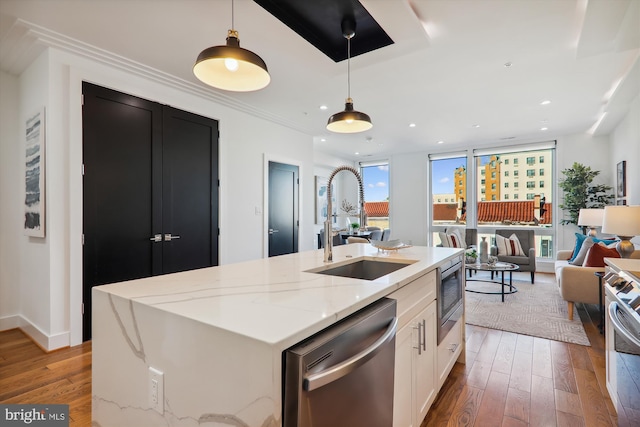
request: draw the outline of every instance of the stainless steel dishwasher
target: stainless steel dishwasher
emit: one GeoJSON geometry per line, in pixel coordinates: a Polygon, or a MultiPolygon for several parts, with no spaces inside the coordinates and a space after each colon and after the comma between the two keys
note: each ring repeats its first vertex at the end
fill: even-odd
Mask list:
{"type": "Polygon", "coordinates": [[[383,298],[283,352],[283,427],[391,427],[393,420],[393,402],[396,319],[396,300],[383,298]]]}

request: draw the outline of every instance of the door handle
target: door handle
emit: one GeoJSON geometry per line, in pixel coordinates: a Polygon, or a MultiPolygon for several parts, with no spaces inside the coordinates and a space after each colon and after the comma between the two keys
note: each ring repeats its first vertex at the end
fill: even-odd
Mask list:
{"type": "Polygon", "coordinates": [[[164,239],[166,241],[170,241],[178,239],[180,239],[180,237],[179,235],[165,234],[164,239]]]}
{"type": "Polygon", "coordinates": [[[278,232],[280,231],[276,229],[272,229],[270,228],[268,232],[269,234],[273,234],[278,232]]]}
{"type": "Polygon", "coordinates": [[[156,234],[148,240],[155,242],[161,242],[162,240],[162,235],[160,234],[156,234]]]}
{"type": "Polygon", "coordinates": [[[421,355],[423,346],[422,344],[423,332],[424,324],[420,321],[417,326],[412,328],[418,330],[418,346],[412,348],[418,349],[418,355],[421,355]]]}
{"type": "Polygon", "coordinates": [[[630,331],[624,326],[619,318],[618,311],[618,306],[617,302],[611,302],[608,309],[610,319],[615,332],[619,333],[628,343],[633,345],[640,348],[640,340],[630,331]]]}
{"type": "Polygon", "coordinates": [[[337,380],[347,375],[374,357],[377,353],[381,351],[384,345],[391,341],[395,337],[398,321],[397,317],[394,317],[387,328],[383,335],[377,340],[371,346],[341,363],[338,364],[323,371],[305,376],[303,382],[303,388],[307,391],[311,391],[337,380]]]}

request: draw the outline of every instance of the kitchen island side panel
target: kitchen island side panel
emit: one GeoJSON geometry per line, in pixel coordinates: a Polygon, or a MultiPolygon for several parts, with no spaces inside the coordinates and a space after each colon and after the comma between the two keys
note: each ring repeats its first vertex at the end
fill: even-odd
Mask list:
{"type": "Polygon", "coordinates": [[[116,426],[176,426],[225,425],[275,427],[281,425],[281,352],[264,343],[180,316],[94,289],[93,294],[93,380],[92,399],[94,425],[103,427],[116,426]],[[151,407],[149,368],[154,368],[163,373],[164,414],[160,414],[151,407]]]}

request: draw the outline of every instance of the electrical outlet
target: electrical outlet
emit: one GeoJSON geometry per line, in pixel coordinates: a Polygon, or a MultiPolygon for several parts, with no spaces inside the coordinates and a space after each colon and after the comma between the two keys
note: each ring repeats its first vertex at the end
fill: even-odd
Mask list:
{"type": "Polygon", "coordinates": [[[161,414],[165,413],[164,412],[164,389],[163,372],[160,371],[152,367],[149,367],[149,406],[161,414]]]}

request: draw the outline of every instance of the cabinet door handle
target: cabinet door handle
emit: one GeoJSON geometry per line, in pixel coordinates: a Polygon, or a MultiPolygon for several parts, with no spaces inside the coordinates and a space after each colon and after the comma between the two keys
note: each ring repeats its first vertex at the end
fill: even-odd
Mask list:
{"type": "Polygon", "coordinates": [[[458,345],[459,344],[453,343],[449,346],[448,350],[452,352],[453,354],[456,350],[458,345]]]}
{"type": "Polygon", "coordinates": [[[426,321],[424,318],[422,321],[422,348],[426,353],[426,321]]]}
{"type": "Polygon", "coordinates": [[[180,239],[180,237],[179,235],[165,234],[164,239],[166,241],[170,241],[178,239],[180,239]]]}
{"type": "Polygon", "coordinates": [[[162,240],[162,235],[160,234],[156,234],[148,240],[155,242],[161,242],[162,240]]]}
{"type": "Polygon", "coordinates": [[[418,346],[413,348],[418,349],[418,354],[421,355],[423,347],[422,339],[423,337],[423,332],[424,324],[425,323],[419,322],[417,327],[413,327],[413,329],[417,329],[418,331],[418,346]]]}

